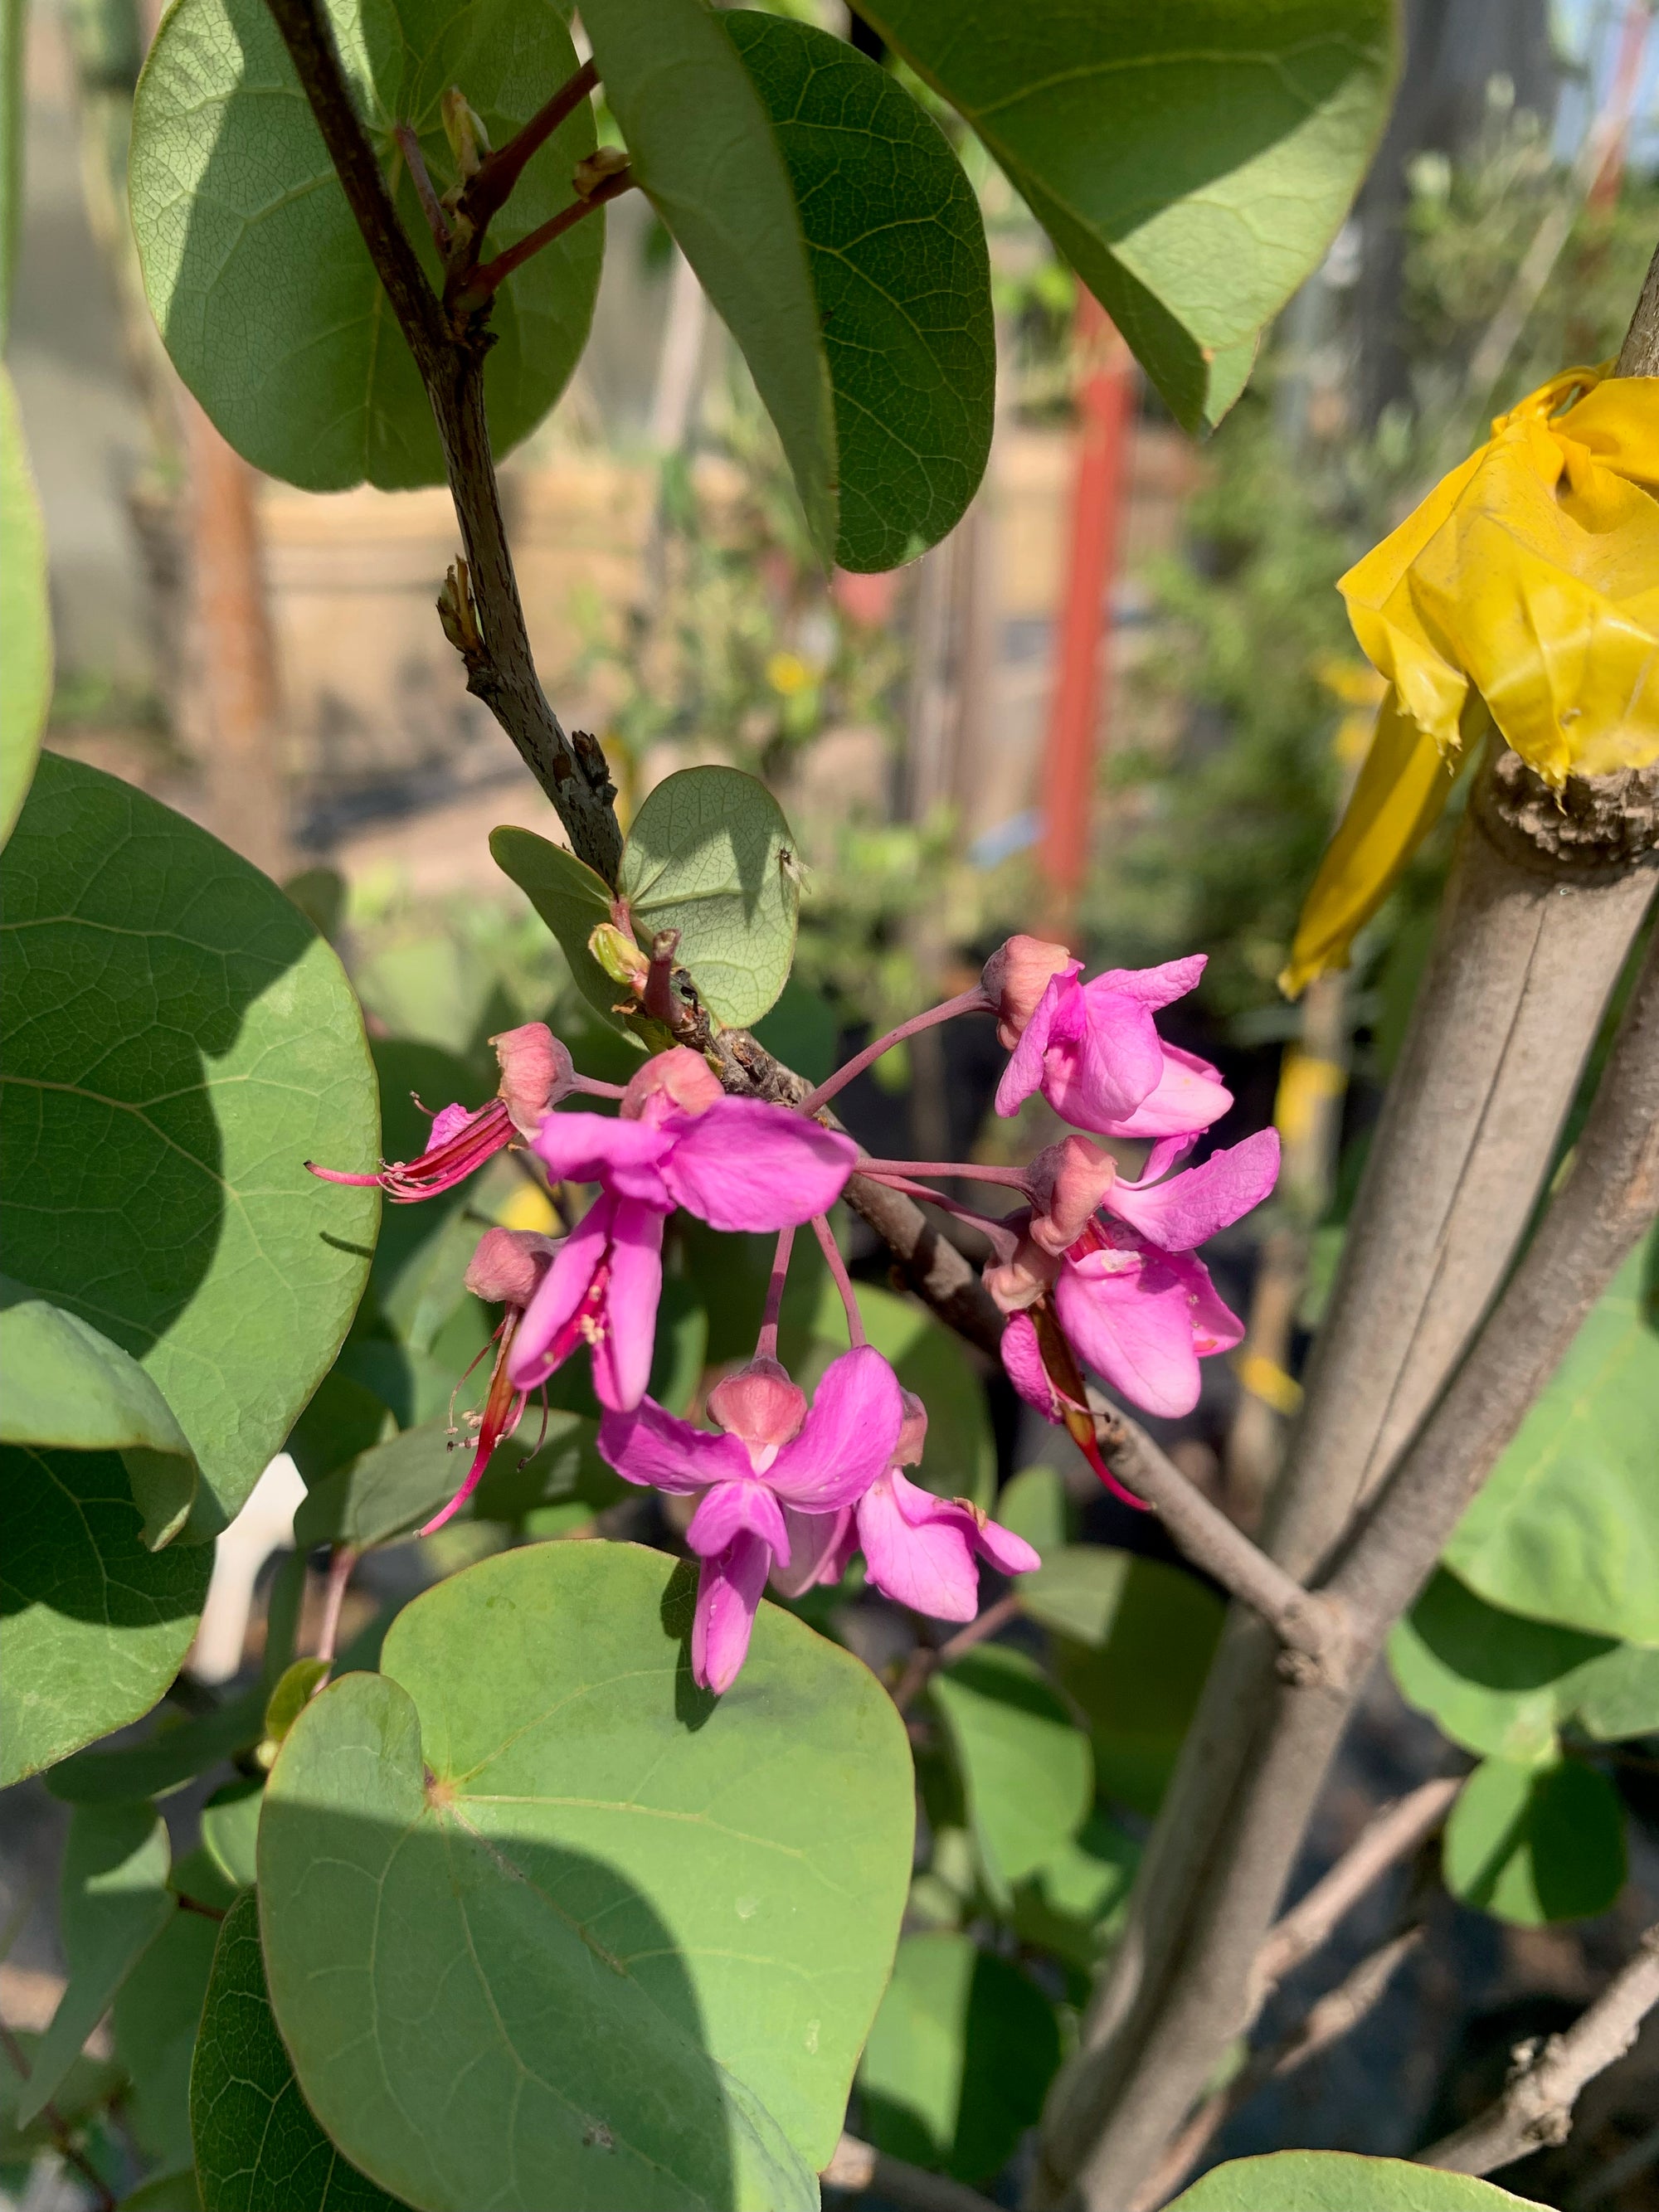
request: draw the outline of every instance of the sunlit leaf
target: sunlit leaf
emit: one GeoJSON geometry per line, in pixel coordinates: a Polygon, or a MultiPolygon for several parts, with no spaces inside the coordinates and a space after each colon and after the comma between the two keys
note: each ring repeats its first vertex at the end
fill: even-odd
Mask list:
{"type": "Polygon", "coordinates": [[[1540,2212],[1534,2200],[1519,2197],[1489,2181],[1397,2160],[1336,2152],[1297,2150],[1231,2160],[1212,2169],[1170,2203],[1167,2212],[1504,2212],[1522,2206],[1540,2212]]]}
{"type": "Polygon", "coordinates": [[[935,1679],[929,1690],[945,1720],[957,1759],[983,1874],[994,1894],[1005,1899],[1012,1885],[1035,1872],[1078,1832],[1091,1802],[1095,1777],[1088,1738],[1076,1724],[1064,1700],[1033,1661],[1022,1652],[988,1644],[969,1652],[935,1679]]]}
{"type": "Polygon", "coordinates": [[[1465,1784],[1448,1821],[1442,1853],[1445,1886],[1461,1900],[1506,1920],[1529,1926],[1598,1914],[1613,1904],[1626,1880],[1626,1861],[1623,1812],[1618,1793],[1603,1774],[1573,1759],[1540,1767],[1487,1758],[1465,1784]]]}
{"type": "MultiPolygon", "coordinates": [[[[30,787],[51,696],[52,650],[44,524],[24,441],[15,393],[9,372],[0,368],[0,659],[6,671],[0,693],[0,845],[8,838],[30,787]]],[[[9,76],[16,42],[12,0],[7,0],[8,88],[3,94],[9,106],[17,96],[9,76]]],[[[0,282],[9,290],[10,252],[9,234],[16,221],[14,206],[0,211],[6,266],[0,282]]],[[[15,132],[9,130],[5,161],[15,160],[15,132]]]]}

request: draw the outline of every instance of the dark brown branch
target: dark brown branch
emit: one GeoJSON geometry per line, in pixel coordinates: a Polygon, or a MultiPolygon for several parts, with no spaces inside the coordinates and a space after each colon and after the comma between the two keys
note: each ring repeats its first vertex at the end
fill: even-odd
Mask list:
{"type": "Polygon", "coordinates": [[[447,292],[447,301],[453,311],[471,315],[487,305],[502,282],[536,254],[566,234],[586,216],[632,187],[635,180],[630,169],[624,167],[604,178],[589,194],[576,200],[489,261],[478,266],[453,293],[447,292]]]}
{"type": "Polygon", "coordinates": [[[465,656],[469,690],[494,713],[556,809],[577,855],[614,886],[623,844],[603,762],[579,754],[546,699],[535,669],[503,522],[485,412],[482,372],[488,337],[470,325],[459,334],[452,327],[401,225],[374,152],[353,106],[331,33],[315,0],[270,0],[270,4],[371,256],[424,383],[436,420],[470,574],[470,615],[478,642],[465,656]]]}
{"type": "Polygon", "coordinates": [[[898,2160],[845,2133],[822,2178],[828,2187],[856,2195],[870,2191],[908,2212],[998,2212],[991,2201],[958,2181],[898,2160]]]}
{"type": "Polygon", "coordinates": [[[599,82],[597,64],[591,58],[568,79],[510,140],[485,157],[464,189],[456,205],[458,226],[465,225],[474,240],[481,239],[490,220],[509,197],[527,163],[572,112],[591,95],[599,82]]]}
{"type": "Polygon", "coordinates": [[[1417,2155],[1417,2163],[1481,2176],[1528,2155],[1542,2146],[1564,2143],[1571,2131],[1574,2106],[1584,2086],[1631,2049],[1646,2014],[1659,2004],[1659,1924],[1647,1929],[1634,1955],[1570,2029],[1537,2046],[1522,2044],[1515,2053],[1516,2067],[1500,2100],[1469,2124],[1417,2155]]]}

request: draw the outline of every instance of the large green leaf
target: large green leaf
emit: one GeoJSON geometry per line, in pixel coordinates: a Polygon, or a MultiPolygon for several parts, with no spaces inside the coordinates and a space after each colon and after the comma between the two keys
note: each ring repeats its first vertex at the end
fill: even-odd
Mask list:
{"type": "Polygon", "coordinates": [[[850,570],[888,570],[914,557],[953,529],[979,485],[989,451],[994,404],[995,356],[988,255],[977,200],[947,139],[898,81],[836,35],[803,23],[745,9],[721,15],[770,117],[787,167],[805,242],[834,393],[839,482],[837,562],[850,570]]]}
{"type": "MultiPolygon", "coordinates": [[[[0,367],[0,661],[6,670],[0,692],[0,845],[4,842],[15,822],[33,775],[52,690],[52,641],[44,523],[24,441],[15,392],[9,372],[0,367]]],[[[10,222],[10,210],[0,215],[0,231],[10,222]]]]}
{"type": "Polygon", "coordinates": [[[1214,1592],[1180,1569],[1146,1558],[1133,1558],[1119,1582],[1115,1569],[1080,1570],[1066,1557],[1073,1627],[1056,1640],[1056,1673],[1088,1718],[1101,1794],[1149,1816],[1156,1812],[1200,1696],[1222,1626],[1224,1607],[1214,1592]],[[1101,1599],[1115,1586],[1116,1598],[1108,1613],[1101,1599]],[[1077,1609],[1094,1601],[1092,1616],[1077,1609]]]}
{"type": "Polygon", "coordinates": [[[1022,0],[1018,6],[968,9],[951,0],[861,0],[860,11],[972,125],[1079,274],[1106,307],[1180,421],[1189,429],[1218,421],[1243,386],[1258,334],[1321,259],[1347,210],[1386,116],[1395,68],[1390,0],[1179,0],[1152,8],[1133,0],[1022,0]]]}
{"type": "Polygon", "coordinates": [[[1471,1750],[1520,1764],[1552,1761],[1559,1756],[1559,1729],[1575,1719],[1595,1736],[1635,1735],[1659,1727],[1659,1652],[1623,1645],[1502,1611],[1486,1603],[1449,1572],[1441,1569],[1389,1638],[1389,1659],[1396,1683],[1409,1703],[1431,1714],[1448,1735],[1471,1750]]]}
{"type": "Polygon", "coordinates": [[[1075,1836],[1091,1807],[1095,1778],[1089,1742],[1053,1686],[1025,1653],[988,1644],[970,1652],[933,1680],[930,1693],[941,1711],[955,1751],[982,1872],[992,1893],[1005,1902],[1012,1886],[1034,1873],[1075,1836]]]}
{"type": "MultiPolygon", "coordinates": [[[[214,1921],[196,1912],[179,1911],[125,1981],[115,2001],[111,2025],[115,2051],[133,2086],[125,2116],[142,2148],[166,2168],[189,2167],[192,2156],[189,2105],[190,2071],[218,1931],[214,1921]]],[[[175,1886],[185,1887],[183,1863],[174,1871],[175,1886]]]]}
{"type": "Polygon", "coordinates": [[[1633,1253],[1586,1321],[1556,1374],[1465,1515],[1445,1552],[1445,1563],[1492,1604],[1593,1634],[1659,1646],[1659,1485],[1653,1480],[1655,1437],[1659,1435],[1659,1335],[1643,1308],[1644,1271],[1656,1244],[1633,1253]]]}
{"type": "Polygon", "coordinates": [[[1598,1914],[1612,1905],[1626,1881],[1626,1863],[1623,1814],[1618,1792],[1602,1773],[1573,1759],[1539,1768],[1489,1758],[1469,1777],[1453,1808],[1443,1838],[1443,1869],[1446,1887],[1458,1899],[1505,1920],[1528,1926],[1598,1914]]]}
{"type": "Polygon", "coordinates": [[[1328,2151],[1287,2151],[1231,2160],[1212,2169],[1169,2204],[1168,2212],[1504,2212],[1504,2208],[1525,2207],[1541,2212],[1534,2200],[1522,2198],[1486,2180],[1395,2160],[1328,2151]]]}
{"type": "Polygon", "coordinates": [[[27,2126],[53,2097],[129,1973],[178,1910],[177,1900],[167,1887],[171,1856],[166,1825],[148,1803],[78,1808],[70,1822],[60,1883],[60,1926],[68,1972],[64,1992],[33,2057],[28,2081],[18,2102],[18,2124],[27,2126]]]}
{"type": "Polygon", "coordinates": [[[249,1890],[232,1905],[219,1931],[191,2072],[189,2100],[197,2167],[205,2201],[217,2212],[396,2212],[396,2202],[349,2164],[316,2123],[301,2096],[270,2007],[259,1941],[258,1905],[249,1890]]]}
{"type": "Polygon", "coordinates": [[[870,2035],[859,2074],[863,2130],[882,2151],[972,2182],[988,2181],[1000,2171],[1036,2118],[1060,2057],[1059,2029],[1053,2006],[1024,1974],[957,1932],[910,1935],[901,1943],[889,1987],[870,2035]]]}
{"type": "Polygon", "coordinates": [[[674,772],[653,789],[630,825],[620,870],[620,889],[632,915],[635,939],[647,950],[655,933],[673,928],[681,933],[677,963],[690,974],[707,1006],[721,1023],[742,1027],[760,1018],[780,996],[793,962],[799,902],[793,836],[778,803],[760,781],[730,768],[703,766],[674,772]]]}
{"type": "Polygon", "coordinates": [[[0,1449],[0,1612],[5,1615],[5,1663],[0,1670],[0,1787],[51,1764],[150,1711],[172,1681],[195,1634],[213,1565],[208,1547],[176,1546],[158,1554],[145,1549],[125,1471],[113,1454],[47,1452],[9,1445],[0,1449]]]}
{"type": "Polygon", "coordinates": [[[582,12],[610,105],[622,131],[636,177],[739,345],[785,447],[813,539],[826,562],[836,550],[837,463],[833,398],[815,294],[790,174],[764,105],[716,16],[698,0],[589,0],[582,12]]]}
{"type": "Polygon", "coordinates": [[[592,929],[611,921],[611,898],[602,878],[569,852],[531,831],[505,825],[490,832],[490,852],[497,865],[526,894],[561,946],[578,988],[593,1008],[616,1027],[615,1009],[623,993],[602,968],[588,949],[592,929]]]}
{"type": "Polygon", "coordinates": [[[306,1159],[356,1166],[375,1152],[375,1089],[356,1001],[336,956],[270,882],[192,823],[100,770],[47,755],[8,850],[0,912],[4,988],[0,1200],[8,1273],[88,1322],[137,1358],[161,1390],[194,1452],[203,1478],[196,1512],[205,1534],[237,1511],[335,1356],[367,1279],[379,1194],[323,1184],[305,1172],[306,1159]]]}
{"type": "Polygon", "coordinates": [[[155,1382],[132,1358],[85,1322],[43,1300],[31,1298],[0,1278],[0,1368],[7,1380],[0,1407],[0,1441],[69,1449],[122,1451],[144,1523],[144,1540],[154,1547],[177,1533],[188,1514],[196,1490],[197,1469],[183,1433],[155,1382]]]}
{"type": "MultiPolygon", "coordinates": [[[[136,97],[130,174],[133,222],[150,307],[179,371],[228,441],[258,466],[312,490],[343,489],[365,480],[387,489],[443,481],[443,463],[432,411],[271,16],[260,0],[173,0],[149,54],[136,97]]],[[[388,177],[404,225],[435,283],[439,263],[393,131],[411,125],[440,192],[455,178],[439,103],[457,85],[501,145],[577,67],[556,0],[403,0],[386,8],[336,0],[328,10],[354,97],[388,177]]],[[[586,339],[602,249],[602,216],[592,216],[530,260],[497,291],[485,386],[493,446],[498,455],[522,438],[553,404],[586,339]]],[[[573,200],[572,169],[595,145],[592,112],[584,101],[532,160],[490,232],[490,248],[508,246],[573,200]]]]}
{"type": "Polygon", "coordinates": [[[433,2212],[495,2205],[635,2212],[703,2203],[777,2212],[817,2202],[812,2176],[834,2149],[849,2079],[887,1976],[909,1875],[913,1813],[910,1763],[902,1724],[873,1675],[786,1613],[763,1604],[745,1670],[722,1699],[696,1691],[688,1671],[690,1575],[653,1552],[598,1543],[536,1546],[499,1555],[418,1597],[391,1628],[379,1677],[348,1676],[307,1705],[288,1736],[270,1781],[259,1840],[260,1900],[271,2002],[307,2102],[345,2154],[386,2188],[433,2212]]]}

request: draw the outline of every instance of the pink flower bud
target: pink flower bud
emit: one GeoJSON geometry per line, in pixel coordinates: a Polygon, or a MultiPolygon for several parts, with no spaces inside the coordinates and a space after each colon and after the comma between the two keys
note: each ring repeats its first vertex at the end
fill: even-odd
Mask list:
{"type": "Polygon", "coordinates": [[[629,1080],[619,1110],[623,1119],[659,1121],[666,1112],[677,1110],[693,1116],[704,1113],[724,1096],[719,1079],[701,1056],[685,1047],[676,1047],[651,1059],[629,1080]]]}
{"type": "MultiPolygon", "coordinates": [[[[1058,1279],[1061,1262],[1039,1247],[1028,1234],[1024,1234],[1011,1261],[990,1263],[982,1270],[985,1285],[1000,1310],[1009,1316],[1027,1310],[1058,1279]]],[[[1010,1218],[1018,1226],[1018,1216],[1010,1218]]]]}
{"type": "Polygon", "coordinates": [[[1012,1051],[1049,982],[1057,974],[1079,974],[1083,965],[1066,947],[1018,933],[1006,941],[983,966],[981,986],[998,1012],[998,1036],[1005,1048],[1012,1051]]]}
{"type": "Polygon", "coordinates": [[[546,1267],[559,1249],[559,1241],[538,1232],[494,1226],[485,1231],[465,1273],[465,1288],[488,1303],[508,1305],[520,1310],[527,1306],[546,1267]]]}
{"type": "Polygon", "coordinates": [[[1030,1164],[1027,1182],[1033,1205],[1029,1236],[1042,1249],[1057,1256],[1067,1251],[1077,1240],[1116,1180],[1116,1164],[1110,1154],[1083,1136],[1074,1134],[1038,1153],[1030,1164]]]}
{"type": "Polygon", "coordinates": [[[707,1409],[721,1427],[750,1446],[781,1446],[799,1435],[806,1416],[808,1399],[776,1360],[757,1356],[742,1369],[723,1378],[709,1393],[707,1409]]]}
{"type": "Polygon", "coordinates": [[[490,1039],[502,1071],[498,1094],[506,1105],[514,1128],[527,1139],[535,1137],[543,1116],[574,1088],[574,1072],[571,1054],[543,1023],[534,1022],[513,1029],[490,1039]]]}
{"type": "Polygon", "coordinates": [[[902,1394],[903,1419],[894,1455],[896,1463],[901,1466],[918,1465],[923,1455],[929,1418],[924,1402],[913,1393],[904,1389],[902,1394]]]}

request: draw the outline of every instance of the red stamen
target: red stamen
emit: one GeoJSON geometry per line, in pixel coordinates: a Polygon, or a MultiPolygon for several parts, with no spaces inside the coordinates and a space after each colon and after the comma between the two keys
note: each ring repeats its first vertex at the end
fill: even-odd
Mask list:
{"type": "Polygon", "coordinates": [[[457,1514],[476,1490],[499,1443],[518,1425],[526,1401],[525,1394],[514,1388],[507,1375],[507,1356],[520,1315],[517,1310],[511,1310],[498,1332],[496,1354],[473,1458],[466,1477],[450,1501],[416,1533],[424,1538],[442,1527],[457,1514]]]}
{"type": "Polygon", "coordinates": [[[514,1131],[506,1103],[496,1097],[470,1116],[465,1125],[443,1144],[410,1162],[386,1163],[378,1174],[356,1174],[328,1170],[307,1161],[307,1170],[324,1181],[359,1188],[379,1184],[395,1202],[414,1202],[439,1194],[465,1179],[512,1140],[514,1131]]]}

